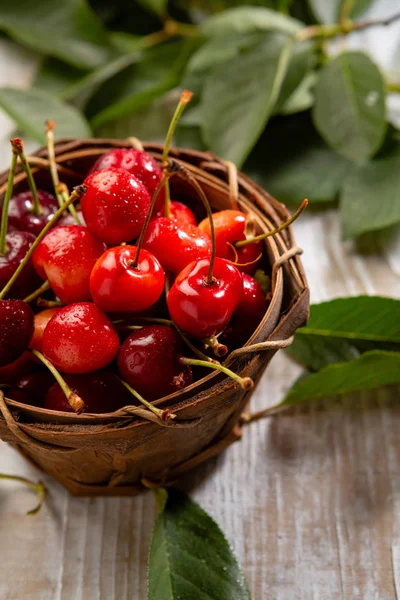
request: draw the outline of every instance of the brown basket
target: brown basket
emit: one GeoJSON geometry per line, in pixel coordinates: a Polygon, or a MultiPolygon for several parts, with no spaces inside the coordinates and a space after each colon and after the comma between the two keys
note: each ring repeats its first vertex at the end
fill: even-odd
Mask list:
{"type": "MultiPolygon", "coordinates": [[[[164,425],[118,411],[111,414],[72,414],[52,411],[21,404],[12,400],[0,401],[0,437],[14,446],[35,465],[54,477],[74,495],[103,496],[134,495],[145,487],[171,484],[184,473],[207,459],[216,455],[232,442],[240,439],[242,414],[252,394],[243,390],[234,382],[217,371],[212,373],[181,391],[155,402],[158,406],[170,408],[178,417],[164,425]]],[[[272,299],[265,317],[245,346],[230,353],[225,364],[242,376],[250,376],[257,383],[277,349],[290,345],[295,330],[306,323],[309,306],[309,291],[298,255],[301,251],[295,244],[290,228],[264,241],[272,273],[272,299]]],[[[242,211],[253,213],[261,231],[270,230],[289,218],[286,208],[244,175],[236,173],[234,168],[211,154],[174,148],[169,155],[185,165],[201,184],[214,210],[229,208],[236,202],[242,211]]],[[[129,147],[130,141],[102,139],[62,140],[55,145],[60,179],[70,186],[81,183],[90,167],[101,154],[114,147],[129,147]]],[[[51,189],[46,149],[42,148],[29,158],[39,188],[51,189]]],[[[193,191],[177,178],[172,178],[171,184],[175,197],[184,194],[194,198],[193,191]]],[[[161,162],[162,147],[158,145],[146,144],[145,149],[161,162]]],[[[15,180],[16,192],[26,188],[25,175],[20,169],[15,180]]],[[[0,175],[0,199],[4,195],[8,173],[0,175]]]]}

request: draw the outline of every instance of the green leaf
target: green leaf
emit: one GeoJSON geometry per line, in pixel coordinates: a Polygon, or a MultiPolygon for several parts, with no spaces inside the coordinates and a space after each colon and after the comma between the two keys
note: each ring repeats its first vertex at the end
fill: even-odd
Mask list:
{"type": "Polygon", "coordinates": [[[74,108],[64,103],[47,93],[40,90],[24,90],[8,87],[0,88],[0,106],[16,123],[21,131],[41,144],[45,144],[45,121],[49,119],[57,122],[56,138],[71,137],[90,137],[92,134],[89,126],[82,114],[74,108]]]}
{"type": "Polygon", "coordinates": [[[115,32],[110,32],[109,38],[114,47],[122,53],[126,54],[134,52],[143,46],[143,36],[134,35],[129,33],[117,31],[115,32]]]}
{"type": "Polygon", "coordinates": [[[340,216],[343,238],[349,239],[371,231],[376,231],[400,223],[400,152],[399,154],[379,157],[365,164],[353,167],[349,172],[345,180],[340,196],[340,216]]]}
{"type": "Polygon", "coordinates": [[[312,371],[317,371],[329,364],[351,360],[367,350],[376,349],[400,350],[400,301],[384,297],[359,296],[359,297],[341,298],[311,306],[309,322],[306,326],[297,330],[294,342],[287,352],[296,360],[312,371]]]}
{"type": "Polygon", "coordinates": [[[252,6],[240,6],[240,7],[229,9],[212,16],[202,23],[200,30],[202,34],[209,37],[226,36],[232,34],[237,34],[246,33],[254,31],[268,31],[275,30],[290,34],[295,34],[304,26],[301,22],[288,16],[282,14],[268,8],[252,6]]]}
{"type": "Polygon", "coordinates": [[[289,65],[284,79],[282,83],[281,89],[275,106],[274,113],[282,112],[282,110],[286,103],[307,75],[316,64],[316,58],[314,52],[315,44],[312,42],[300,43],[294,44],[289,65]]]}
{"type": "Polygon", "coordinates": [[[253,49],[237,56],[235,60],[216,68],[212,75],[207,79],[202,98],[202,134],[208,147],[224,159],[231,160],[240,167],[256,142],[264,128],[274,108],[289,63],[292,44],[292,40],[282,33],[270,33],[253,49]]]}
{"type": "Polygon", "coordinates": [[[59,2],[52,0],[2,0],[0,14],[0,28],[16,41],[44,54],[56,57],[76,67],[84,69],[90,69],[101,65],[110,58],[113,52],[102,24],[85,0],[63,0],[59,2]]]}
{"type": "Polygon", "coordinates": [[[285,115],[289,115],[308,110],[314,105],[314,87],[317,80],[317,75],[314,71],[307,73],[298,86],[293,92],[285,101],[282,106],[276,110],[277,113],[285,115]]]}
{"type": "Polygon", "coordinates": [[[148,9],[156,14],[161,16],[165,14],[166,13],[167,5],[167,0],[139,0],[139,2],[143,7],[148,9]]]}
{"type": "Polygon", "coordinates": [[[313,119],[316,127],[327,143],[334,149],[351,160],[361,160],[368,159],[376,153],[383,143],[387,127],[385,103],[386,88],[383,78],[379,70],[367,55],[361,52],[346,52],[339,55],[321,71],[315,90],[315,104],[313,110],[313,119]]]}
{"type": "Polygon", "coordinates": [[[348,362],[331,364],[323,368],[317,373],[311,374],[297,382],[292,387],[281,404],[277,408],[302,404],[327,397],[345,394],[359,391],[379,388],[384,386],[400,384],[400,353],[386,351],[372,350],[348,362]]]}
{"type": "Polygon", "coordinates": [[[95,115],[92,122],[95,129],[108,123],[132,114],[149,104],[155,99],[161,96],[179,84],[184,68],[194,49],[194,44],[190,41],[165,44],[148,50],[143,53],[143,60],[137,64],[120,71],[117,75],[100,87],[88,107],[88,115],[95,115]]]}
{"type": "Polygon", "coordinates": [[[176,490],[168,490],[168,499],[163,512],[158,515],[153,532],[148,563],[148,600],[250,600],[250,595],[242,572],[223,534],[213,519],[183,493],[176,490]]]}
{"type": "MultiPolygon", "coordinates": [[[[327,24],[331,24],[337,22],[340,16],[342,7],[347,0],[308,0],[312,12],[319,22],[327,24]]],[[[351,18],[357,17],[368,9],[374,0],[354,0],[353,4],[348,16],[351,18]]]]}
{"type": "Polygon", "coordinates": [[[350,167],[350,163],[326,145],[315,130],[311,121],[309,113],[303,113],[285,117],[274,118],[269,124],[245,164],[244,170],[248,175],[282,202],[298,204],[306,197],[313,203],[330,202],[338,196],[344,178],[350,167]]]}
{"type": "Polygon", "coordinates": [[[50,57],[44,57],[41,61],[32,84],[34,88],[60,97],[62,93],[72,85],[82,78],[84,74],[81,69],[78,69],[58,59],[50,57]]]}

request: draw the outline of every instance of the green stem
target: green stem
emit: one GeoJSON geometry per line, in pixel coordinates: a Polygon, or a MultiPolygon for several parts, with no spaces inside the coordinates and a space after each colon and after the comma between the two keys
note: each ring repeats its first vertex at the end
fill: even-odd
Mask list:
{"type": "Polygon", "coordinates": [[[346,35],[354,31],[358,31],[377,26],[388,26],[400,19],[400,13],[397,13],[386,19],[367,20],[355,22],[351,20],[346,20],[342,21],[338,24],[328,25],[312,25],[301,30],[297,33],[296,38],[299,41],[303,41],[309,39],[322,38],[327,39],[335,37],[339,35],[346,35]]]}
{"type": "Polygon", "coordinates": [[[392,82],[387,82],[386,87],[388,92],[391,93],[400,93],[400,83],[392,82]]]}
{"type": "Polygon", "coordinates": [[[50,289],[50,285],[48,281],[46,280],[40,287],[29,295],[24,300],[25,303],[29,303],[41,296],[41,294],[50,289]]]}
{"type": "Polygon", "coordinates": [[[84,184],[75,188],[66,203],[61,207],[57,211],[43,229],[32,244],[29,250],[6,285],[0,293],[0,300],[3,299],[17,279],[24,268],[31,258],[36,248],[47,233],[61,217],[68,206],[81,197],[87,190],[87,188],[84,184]]]}
{"type": "Polygon", "coordinates": [[[18,156],[13,148],[12,153],[12,157],[8,180],[7,188],[3,204],[1,224],[0,233],[0,256],[4,256],[8,253],[8,249],[6,241],[6,237],[8,229],[8,217],[9,205],[13,190],[14,179],[16,167],[18,156]]]}
{"type": "Polygon", "coordinates": [[[79,414],[84,410],[85,406],[83,400],[75,393],[71,389],[58,371],[50,361],[40,352],[36,350],[30,350],[46,367],[51,373],[54,377],[65,395],[68,402],[72,409],[78,414],[79,414]]]}
{"type": "Polygon", "coordinates": [[[308,205],[308,200],[304,200],[297,211],[291,216],[288,220],[278,227],[268,232],[259,235],[254,237],[239,241],[235,243],[235,247],[239,248],[256,242],[261,241],[278,233],[290,226],[299,216],[308,205]]]}
{"type": "Polygon", "coordinates": [[[250,389],[255,385],[252,379],[248,377],[243,378],[238,375],[226,367],[225,367],[219,363],[211,363],[206,361],[190,358],[182,357],[178,360],[182,365],[191,366],[195,366],[208,368],[219,371],[223,373],[238,383],[245,391],[250,389]]]}
{"type": "Polygon", "coordinates": [[[38,307],[47,308],[56,308],[66,306],[60,301],[55,301],[49,300],[39,297],[36,303],[38,307]]]}
{"type": "MultiPolygon", "coordinates": [[[[184,90],[181,94],[179,102],[175,110],[175,112],[170,123],[165,142],[162,157],[162,161],[164,165],[167,163],[172,139],[181,116],[186,106],[190,101],[193,95],[190,91],[184,90]]],[[[165,217],[171,217],[170,204],[171,200],[170,195],[170,189],[169,182],[168,179],[165,183],[165,217]]]]}
{"type": "Polygon", "coordinates": [[[0,479],[4,479],[18,482],[28,486],[37,494],[38,498],[38,505],[34,508],[27,512],[28,515],[36,514],[40,510],[46,495],[46,489],[43,483],[39,481],[35,483],[23,477],[5,474],[0,473],[0,479]]]}
{"type": "Polygon", "coordinates": [[[172,414],[168,409],[159,409],[146,400],[133,388],[126,382],[124,380],[120,379],[121,382],[130,393],[142,404],[149,410],[159,418],[163,421],[167,421],[167,420],[176,418],[176,415],[172,414]]]}
{"type": "Polygon", "coordinates": [[[177,35],[184,37],[194,37],[198,36],[199,30],[198,26],[191,24],[179,22],[169,17],[164,24],[164,31],[167,36],[170,37],[177,35]]]}
{"type": "Polygon", "coordinates": [[[42,208],[38,196],[37,189],[30,166],[26,158],[24,151],[24,146],[23,141],[19,138],[13,138],[11,141],[13,148],[18,155],[20,159],[27,178],[29,188],[31,192],[33,201],[33,214],[36,216],[40,216],[42,213],[42,208]]]}

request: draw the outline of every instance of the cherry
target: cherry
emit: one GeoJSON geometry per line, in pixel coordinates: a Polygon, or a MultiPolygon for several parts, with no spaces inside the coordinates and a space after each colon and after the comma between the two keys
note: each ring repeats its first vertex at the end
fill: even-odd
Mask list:
{"type": "MultiPolygon", "coordinates": [[[[121,408],[132,404],[132,396],[114,373],[110,371],[103,370],[98,372],[82,375],[66,375],[65,380],[68,385],[85,403],[85,412],[94,413],[106,413],[113,412],[121,408]]],[[[47,393],[44,400],[44,408],[51,410],[55,410],[65,412],[74,412],[69,404],[63,391],[58,383],[54,383],[47,393]]]]}
{"type": "Polygon", "coordinates": [[[102,368],[112,362],[118,352],[119,344],[119,338],[112,324],[103,312],[93,304],[88,302],[82,302],[69,305],[59,310],[48,323],[43,335],[42,342],[43,353],[47,359],[61,371],[74,374],[80,374],[92,372],[102,368]]]}
{"type": "Polygon", "coordinates": [[[264,316],[267,309],[268,303],[265,297],[262,289],[258,282],[251,276],[242,272],[243,285],[243,289],[240,301],[236,307],[230,322],[220,339],[227,344],[238,346],[243,344],[255,330],[264,316]]]}
{"type": "Polygon", "coordinates": [[[40,204],[40,211],[37,215],[34,210],[33,195],[31,191],[24,191],[12,197],[10,201],[8,214],[9,226],[13,229],[29,232],[37,236],[46,224],[52,217],[58,209],[58,204],[56,198],[51,194],[42,190],[38,190],[37,193],[40,204]]]}
{"type": "Polygon", "coordinates": [[[27,393],[30,399],[30,403],[33,403],[37,406],[42,406],[44,397],[50,388],[54,383],[54,377],[49,372],[43,371],[37,371],[20,377],[15,383],[15,387],[27,393]]]}
{"type": "Polygon", "coordinates": [[[179,274],[170,290],[167,301],[170,314],[175,324],[186,333],[195,338],[206,339],[220,333],[227,325],[241,297],[243,286],[241,275],[235,266],[228,261],[221,258],[216,258],[213,266],[212,275],[210,281],[210,259],[202,259],[195,261],[189,265],[179,274]]]}
{"type": "Polygon", "coordinates": [[[159,217],[149,223],[144,238],[143,247],[152,252],[158,259],[165,270],[177,275],[191,262],[196,259],[209,257],[211,253],[211,241],[209,236],[194,225],[178,223],[172,219],[167,217],[159,217]]]}
{"type": "Polygon", "coordinates": [[[55,227],[42,240],[34,252],[33,257],[33,263],[40,277],[49,281],[51,287],[63,304],[91,300],[90,288],[89,284],[91,271],[96,261],[104,252],[105,247],[85,226],[71,225],[69,226],[55,227]]]}
{"type": "Polygon", "coordinates": [[[16,383],[22,376],[27,375],[33,372],[37,369],[37,364],[32,354],[28,351],[26,351],[16,360],[6,366],[0,368],[0,383],[4,384],[9,383],[16,383]]]}
{"type": "Polygon", "coordinates": [[[27,304],[20,300],[2,300],[0,303],[0,368],[15,361],[27,350],[33,331],[34,316],[32,310],[27,304]]]}
{"type": "Polygon", "coordinates": [[[143,249],[139,251],[136,247],[127,245],[108,249],[97,261],[93,269],[90,279],[90,288],[93,299],[96,305],[106,312],[125,311],[132,312],[145,310],[154,304],[160,297],[163,291],[165,277],[164,272],[158,260],[148,251],[143,249]]]}
{"type": "MultiPolygon", "coordinates": [[[[251,273],[255,271],[262,253],[262,246],[261,242],[257,242],[249,244],[241,248],[235,248],[235,243],[246,238],[245,232],[246,218],[246,214],[240,211],[228,209],[213,214],[216,243],[216,252],[217,256],[228,259],[233,262],[240,271],[251,273]]],[[[210,236],[210,223],[208,217],[199,224],[199,228],[210,236]]]]}
{"type": "Polygon", "coordinates": [[[6,397],[10,399],[18,402],[24,404],[28,404],[28,405],[32,404],[32,398],[29,393],[15,386],[11,386],[11,387],[5,390],[6,397]]]}
{"type": "MultiPolygon", "coordinates": [[[[149,193],[150,197],[153,195],[162,177],[162,171],[160,166],[157,162],[148,152],[134,148],[116,148],[107,152],[98,159],[90,170],[89,175],[101,171],[118,168],[126,170],[144,184],[149,193]]],[[[156,206],[161,209],[164,204],[164,195],[162,191],[158,198],[156,206]]]]}
{"type": "Polygon", "coordinates": [[[98,171],[88,176],[85,181],[87,189],[81,200],[81,207],[86,224],[90,231],[108,245],[120,244],[137,238],[144,223],[151,199],[149,193],[141,181],[124,169],[113,168],[102,171],[98,171]]]}
{"type": "MultiPolygon", "coordinates": [[[[170,218],[179,223],[183,224],[196,226],[197,224],[196,218],[194,214],[189,207],[181,202],[177,201],[170,201],[170,218]]],[[[163,209],[156,212],[156,217],[163,217],[165,212],[163,207],[163,209]]]]}
{"type": "MultiPolygon", "coordinates": [[[[35,235],[31,233],[19,231],[10,231],[5,238],[6,249],[5,253],[0,253],[0,290],[8,283],[35,240],[35,235]]],[[[40,284],[40,280],[36,273],[31,260],[29,260],[22,274],[12,286],[9,292],[14,298],[23,298],[26,296],[40,284]]]]}
{"type": "Polygon", "coordinates": [[[182,343],[180,337],[174,328],[163,325],[149,325],[131,333],[121,346],[118,355],[118,369],[123,379],[127,382],[138,392],[150,400],[154,400],[182,389],[192,382],[192,373],[191,368],[180,364],[179,360],[183,352],[182,343]]]}
{"type": "Polygon", "coordinates": [[[34,320],[34,332],[30,342],[29,347],[36,350],[42,351],[42,340],[44,331],[48,323],[53,316],[58,312],[59,312],[60,308],[50,308],[40,312],[35,315],[34,320]]]}
{"type": "MultiPolygon", "coordinates": [[[[61,226],[77,225],[76,219],[71,213],[68,213],[60,219],[58,225],[61,226]]],[[[83,217],[83,214],[79,209],[76,213],[76,214],[82,226],[87,226],[83,217]]]]}

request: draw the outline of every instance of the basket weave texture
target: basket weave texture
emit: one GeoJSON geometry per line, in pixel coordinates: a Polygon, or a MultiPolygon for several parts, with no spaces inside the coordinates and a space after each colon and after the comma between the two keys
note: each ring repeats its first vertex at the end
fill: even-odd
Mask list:
{"type": "MultiPolygon", "coordinates": [[[[223,374],[214,371],[187,388],[154,402],[157,406],[170,408],[178,417],[164,425],[119,411],[100,415],[63,413],[21,404],[12,400],[1,401],[0,438],[16,447],[26,458],[64,485],[73,495],[92,496],[127,496],[136,494],[146,487],[172,484],[186,472],[207,459],[215,456],[241,435],[242,415],[251,396],[223,374]]],[[[264,319],[245,346],[230,353],[224,364],[242,376],[249,376],[257,383],[276,351],[288,345],[297,328],[306,323],[309,309],[309,291],[291,228],[264,240],[266,254],[271,270],[271,301],[264,319]]],[[[184,165],[198,180],[215,211],[230,208],[236,201],[241,211],[254,214],[260,232],[268,231],[278,226],[290,216],[286,208],[240,172],[232,181],[232,167],[210,153],[173,148],[169,155],[184,165]]],[[[70,187],[82,183],[89,169],[98,157],[111,148],[130,146],[130,141],[104,139],[62,140],[56,144],[56,157],[60,179],[70,187]]],[[[46,148],[41,148],[29,158],[38,187],[51,190],[46,148]]],[[[175,198],[190,197],[196,202],[195,194],[183,181],[172,178],[171,187],[175,198]]],[[[20,169],[15,180],[15,192],[27,188],[25,174],[20,169]]],[[[162,146],[145,143],[144,148],[161,162],[162,146]]],[[[4,196],[8,171],[0,175],[0,198],[4,196]]]]}

